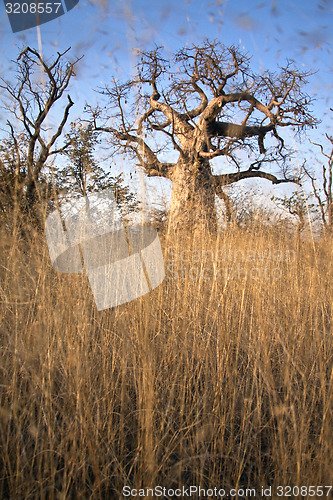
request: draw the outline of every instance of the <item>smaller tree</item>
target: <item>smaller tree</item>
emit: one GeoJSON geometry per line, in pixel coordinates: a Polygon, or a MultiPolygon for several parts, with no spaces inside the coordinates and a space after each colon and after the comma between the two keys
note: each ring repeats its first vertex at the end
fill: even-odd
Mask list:
{"type": "Polygon", "coordinates": [[[101,167],[96,160],[94,154],[96,148],[100,142],[99,133],[95,130],[91,124],[85,125],[71,123],[71,130],[66,136],[66,142],[69,146],[62,152],[68,161],[63,169],[58,169],[54,174],[54,178],[57,190],[60,195],[60,199],[67,199],[70,192],[71,196],[76,193],[85,197],[89,193],[100,192],[107,189],[111,189],[115,197],[118,206],[121,210],[123,215],[126,216],[138,210],[139,204],[135,196],[124,183],[123,173],[121,173],[115,176],[101,167]]]}
{"type": "Polygon", "coordinates": [[[0,89],[4,90],[9,98],[7,105],[8,113],[23,125],[23,132],[18,133],[10,120],[6,121],[9,127],[9,140],[11,144],[11,152],[2,164],[7,176],[15,176],[15,182],[23,182],[21,206],[28,212],[35,217],[36,213],[35,208],[37,197],[39,193],[39,182],[42,176],[43,170],[48,159],[66,148],[67,144],[58,150],[54,145],[62,134],[69,115],[70,109],[74,104],[69,95],[67,97],[68,102],[63,111],[53,132],[47,126],[47,119],[51,111],[62,98],[69,85],[71,78],[75,75],[74,68],[79,59],[72,62],[64,61],[65,56],[70,49],[58,54],[53,60],[48,61],[36,50],[27,46],[19,55],[15,62],[17,71],[14,84],[0,77],[0,89]]]}

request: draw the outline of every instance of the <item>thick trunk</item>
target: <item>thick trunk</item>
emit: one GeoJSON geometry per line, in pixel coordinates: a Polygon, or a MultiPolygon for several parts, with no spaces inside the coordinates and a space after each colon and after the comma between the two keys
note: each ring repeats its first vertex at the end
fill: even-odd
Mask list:
{"type": "Polygon", "coordinates": [[[172,231],[177,230],[186,231],[203,230],[216,231],[217,220],[215,202],[215,192],[210,165],[208,161],[201,161],[184,163],[184,160],[180,160],[173,171],[172,178],[172,191],[169,221],[169,226],[172,231]]]}

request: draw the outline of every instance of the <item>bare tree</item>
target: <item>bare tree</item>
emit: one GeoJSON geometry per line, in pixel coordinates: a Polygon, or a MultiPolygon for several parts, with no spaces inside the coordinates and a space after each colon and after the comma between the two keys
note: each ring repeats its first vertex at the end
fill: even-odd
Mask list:
{"type": "Polygon", "coordinates": [[[172,225],[190,227],[194,225],[216,227],[215,194],[223,198],[223,186],[248,178],[264,178],[275,184],[299,181],[289,173],[286,161],[291,154],[279,132],[283,128],[288,127],[299,132],[317,123],[310,112],[311,98],[302,91],[309,73],[297,71],[290,60],[277,74],[267,71],[261,74],[251,74],[249,67],[249,57],[243,54],[234,46],[227,48],[219,43],[206,41],[202,46],[194,45],[178,52],[171,61],[162,57],[160,48],[147,52],[140,52],[135,80],[121,84],[114,80],[111,86],[104,87],[101,91],[108,99],[109,107],[106,113],[98,109],[92,110],[95,128],[110,133],[117,152],[124,153],[135,159],[148,176],[161,176],[169,179],[173,182],[170,215],[172,225]],[[211,161],[219,157],[228,157],[234,171],[214,175],[211,161]],[[269,168],[272,163],[279,168],[280,176],[262,169],[266,164],[269,168]],[[178,154],[175,162],[163,161],[170,158],[170,152],[178,154]],[[131,97],[136,92],[136,100],[131,97]],[[136,118],[139,109],[140,117],[136,118]]]}
{"type": "Polygon", "coordinates": [[[10,140],[13,146],[13,157],[11,162],[15,167],[13,171],[20,181],[24,180],[24,186],[22,190],[24,194],[23,207],[33,215],[38,195],[38,183],[43,169],[49,157],[64,150],[69,144],[63,145],[61,149],[56,149],[55,144],[61,135],[69,116],[70,109],[74,104],[69,95],[67,97],[67,103],[54,130],[50,132],[47,128],[47,118],[51,110],[62,97],[69,85],[71,79],[74,75],[74,67],[78,59],[73,62],[65,61],[64,57],[70,49],[58,54],[52,61],[46,61],[38,51],[27,46],[19,55],[15,62],[17,71],[14,85],[1,77],[0,87],[9,97],[8,111],[23,125],[24,140],[22,142],[22,131],[18,132],[16,126],[11,119],[7,121],[9,129],[10,140]]]}
{"type": "Polygon", "coordinates": [[[308,177],[311,181],[313,193],[317,201],[323,225],[326,230],[331,232],[333,229],[333,189],[332,185],[333,179],[333,137],[325,133],[326,139],[330,142],[331,147],[329,152],[325,151],[323,144],[313,143],[320,148],[322,156],[325,158],[326,164],[322,164],[322,169],[321,186],[318,186],[314,173],[304,166],[303,168],[308,177]]]}

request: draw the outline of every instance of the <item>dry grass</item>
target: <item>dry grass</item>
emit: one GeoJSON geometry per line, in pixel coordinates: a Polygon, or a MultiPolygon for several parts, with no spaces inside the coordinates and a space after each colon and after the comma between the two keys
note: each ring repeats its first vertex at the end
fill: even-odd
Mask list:
{"type": "Polygon", "coordinates": [[[287,259],[286,251],[295,249],[295,240],[288,235],[271,230],[247,232],[236,230],[224,232],[215,242],[203,238],[189,243],[163,239],[166,266],[171,254],[196,259],[199,254],[202,262],[185,263],[184,278],[171,279],[174,274],[169,270],[163,284],[147,296],[113,309],[97,312],[86,276],[60,274],[52,269],[44,237],[31,233],[30,243],[8,235],[1,239],[0,273],[1,299],[0,309],[1,373],[0,398],[0,498],[55,498],[56,499],[121,498],[123,485],[135,487],[197,485],[203,487],[251,487],[259,490],[261,486],[330,484],[333,459],[332,432],[332,328],[333,266],[331,241],[322,239],[316,243],[315,252],[311,242],[305,242],[287,259]],[[246,267],[236,279],[194,277],[201,265],[212,270],[212,262],[204,259],[201,249],[227,248],[236,259],[228,258],[229,265],[246,267]],[[240,255],[250,249],[260,253],[263,262],[243,262],[240,255]],[[267,275],[255,280],[250,275],[251,267],[265,266],[267,275]],[[283,261],[277,262],[263,251],[283,250],[283,261]],[[199,253],[180,254],[182,248],[198,249],[199,253]],[[272,268],[279,268],[278,278],[272,279],[272,268]]]}

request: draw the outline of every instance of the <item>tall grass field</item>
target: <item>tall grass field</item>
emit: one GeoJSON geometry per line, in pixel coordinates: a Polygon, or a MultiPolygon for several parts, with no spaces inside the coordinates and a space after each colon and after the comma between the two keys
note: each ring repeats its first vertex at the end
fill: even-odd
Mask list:
{"type": "Polygon", "coordinates": [[[108,310],[97,311],[86,274],[60,274],[52,268],[44,234],[33,229],[23,238],[18,231],[0,233],[0,499],[113,499],[142,497],[149,498],[187,498],[190,486],[192,498],[279,498],[281,492],[292,498],[330,497],[333,465],[333,339],[332,334],[333,264],[332,237],[300,239],[289,231],[258,227],[248,230],[229,227],[214,237],[178,238],[167,233],[161,235],[166,277],[161,285],[145,296],[108,310]]]}

